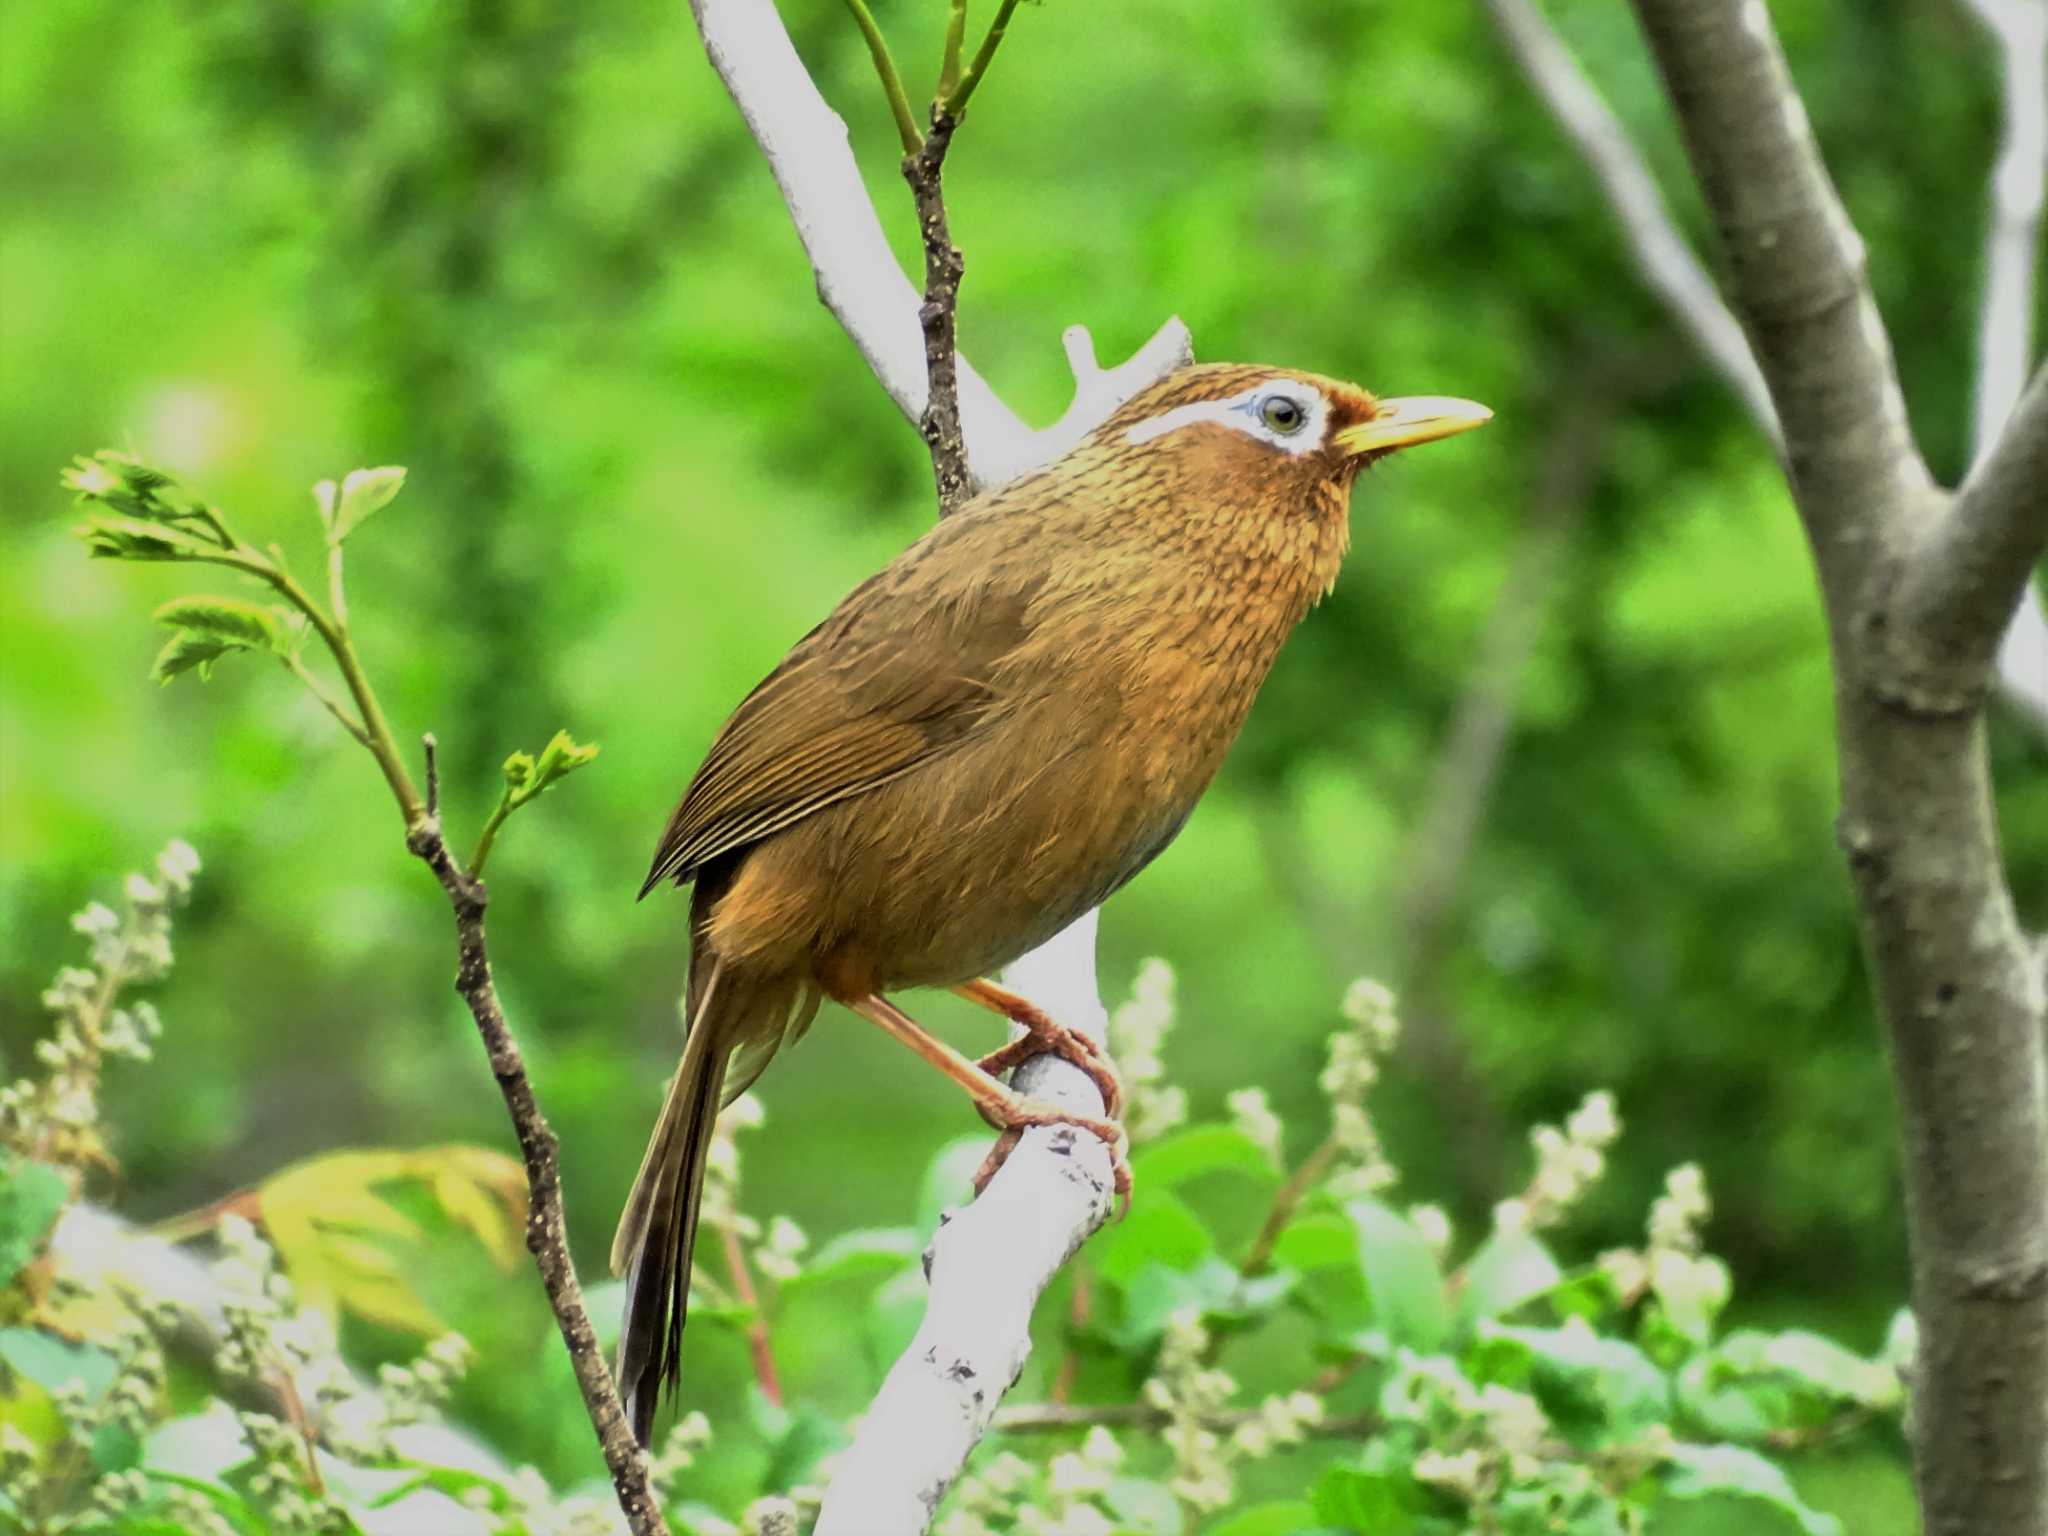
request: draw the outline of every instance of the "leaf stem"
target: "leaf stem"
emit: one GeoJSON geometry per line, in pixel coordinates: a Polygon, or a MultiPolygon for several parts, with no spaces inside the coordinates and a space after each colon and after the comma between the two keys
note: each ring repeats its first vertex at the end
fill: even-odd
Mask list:
{"type": "Polygon", "coordinates": [[[305,665],[295,651],[280,655],[282,664],[315,698],[355,741],[366,748],[370,747],[370,738],[358,721],[348,714],[343,705],[305,665]]]}
{"type": "Polygon", "coordinates": [[[1263,1273],[1270,1264],[1277,1243],[1301,1203],[1329,1171],[1340,1150],[1336,1137],[1332,1135],[1324,1140],[1283,1183],[1276,1192],[1271,1207],[1240,1269],[1247,1279],[1263,1273]]]}
{"type": "Polygon", "coordinates": [[[845,0],[865,39],[907,155],[916,155],[922,144],[922,138],[916,126],[902,82],[885,40],[864,0],[845,0]]]}
{"type": "Polygon", "coordinates": [[[480,878],[485,863],[493,846],[498,830],[520,802],[516,800],[514,788],[508,784],[482,828],[467,867],[471,879],[480,878]]]}
{"type": "Polygon", "coordinates": [[[948,95],[942,82],[940,100],[941,109],[949,116],[957,119],[963,115],[969,99],[978,86],[1004,37],[1018,0],[1001,0],[995,17],[976,54],[955,88],[948,95]]]}
{"type": "Polygon", "coordinates": [[[363,744],[377,761],[397,801],[409,829],[426,819],[424,804],[405,767],[390,729],[348,636],[280,563],[258,569],[263,578],[306,618],[332,654],[360,714],[363,744]]]}
{"type": "Polygon", "coordinates": [[[966,20],[966,0],[951,0],[945,37],[942,61],[934,99],[944,101],[958,86],[966,20]]]}

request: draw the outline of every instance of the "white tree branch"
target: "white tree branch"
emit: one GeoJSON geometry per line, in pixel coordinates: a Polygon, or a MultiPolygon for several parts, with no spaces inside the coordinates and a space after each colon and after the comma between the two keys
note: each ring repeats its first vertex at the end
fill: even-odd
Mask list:
{"type": "MultiPolygon", "coordinates": [[[[948,1217],[928,1252],[929,1297],[922,1327],[873,1402],[826,1495],[815,1536],[921,1533],[1028,1357],[1030,1313],[1045,1286],[1107,1215],[1111,1194],[1109,1153],[1097,1140],[1068,1126],[1031,1129],[979,1199],[948,1217]]],[[[915,424],[924,410],[928,389],[917,293],[895,261],[850,149],[844,123],[817,92],[770,0],[689,0],[709,56],[768,162],[816,275],[819,293],[904,415],[915,424]]],[[[1062,455],[1138,390],[1192,359],[1187,329],[1171,318],[1136,354],[1113,370],[1099,367],[1087,328],[1072,325],[1062,339],[1075,379],[1074,402],[1052,427],[1030,431],[961,357],[958,367],[963,434],[971,471],[979,485],[996,484],[1062,455]]],[[[1096,913],[1091,913],[1006,970],[1003,980],[1067,1025],[1101,1041],[1107,1021],[1095,975],[1096,913]]],[[[1088,1113],[1101,1113],[1102,1102],[1088,1076],[1064,1061],[1040,1056],[1019,1070],[1016,1085],[1034,1098],[1088,1113]]]]}
{"type": "Polygon", "coordinates": [[[1637,262],[1646,285],[1661,298],[1705,358],[1737,394],[1754,423],[1775,445],[1781,432],[1767,386],[1737,320],[1723,302],[1714,281],[1688,244],[1633,139],[1532,0],[1483,0],[1505,44],[1530,85],[1593,172],[1637,262]]]}
{"type": "MultiPolygon", "coordinates": [[[[946,1215],[925,1256],[930,1294],[921,1327],[886,1379],[833,1477],[813,1536],[867,1536],[876,1532],[923,1533],[970,1452],[988,1430],[1003,1396],[1016,1381],[1030,1353],[1029,1323],[1038,1298],[1059,1270],[1108,1214],[1112,1198],[1109,1155],[1097,1138],[1068,1126],[1032,1129],[978,1199],[946,1215]]],[[[1005,971],[1004,984],[1025,993],[1067,1025],[1101,1041],[1108,1021],[1093,977],[1097,913],[1093,912],[1005,971]]],[[[1064,1108],[1099,1115],[1102,1101],[1086,1076],[1064,1061],[1040,1056],[1020,1069],[1015,1082],[1024,1092],[1064,1108]]]]}
{"type": "MultiPolygon", "coordinates": [[[[689,0],[711,63],[725,84],[767,162],[814,271],[820,299],[840,323],[892,400],[914,425],[924,413],[929,388],[918,313],[921,298],[894,258],[852,152],[845,123],[817,91],[771,0],[689,0]]],[[[962,356],[958,366],[960,410],[971,472],[979,486],[997,484],[1060,455],[1106,413],[1094,404],[1122,389],[1122,399],[1190,356],[1188,332],[1173,318],[1124,365],[1105,372],[1090,365],[1074,406],[1052,429],[1032,433],[962,356]]]]}

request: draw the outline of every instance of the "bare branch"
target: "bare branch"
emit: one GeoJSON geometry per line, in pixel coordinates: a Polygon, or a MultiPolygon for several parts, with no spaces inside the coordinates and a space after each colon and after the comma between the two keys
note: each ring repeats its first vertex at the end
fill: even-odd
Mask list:
{"type": "Polygon", "coordinates": [[[2034,300],[2044,203],[2048,198],[2048,5],[2039,0],[1964,0],[1997,42],[2001,64],[2003,127],[1998,161],[1991,179],[1991,211],[1984,255],[1972,428],[1972,459],[1987,453],[2020,396],[2033,352],[2034,300]]]}
{"type": "Polygon", "coordinates": [[[481,1037],[520,1146],[528,1181],[526,1243],[539,1273],[624,1516],[634,1536],[670,1536],[649,1484],[648,1467],[625,1415],[606,1359],[597,1342],[570,1254],[561,1195],[557,1139],[535,1100],[520,1051],[502,1012],[491,971],[484,928],[488,894],[483,884],[462,870],[447,846],[437,817],[424,816],[409,829],[406,846],[433,871],[453,907],[458,939],[457,991],[467,1005],[481,1037]]]}
{"type": "Polygon", "coordinates": [[[1673,100],[1687,147],[1726,251],[1734,299],[1781,418],[1792,487],[1831,595],[1861,581],[1874,554],[1861,513],[1870,505],[1914,499],[1929,510],[1933,485],[1911,436],[1887,335],[1867,285],[1864,247],[1828,177],[1762,0],[1636,0],[1636,8],[1673,100]]]}
{"type": "Polygon", "coordinates": [[[929,387],[926,407],[916,423],[930,453],[940,518],[956,512],[974,495],[960,416],[957,362],[957,303],[964,267],[962,255],[951,239],[943,193],[943,163],[958,121],[941,108],[933,109],[929,131],[918,150],[906,156],[901,169],[913,195],[925,259],[925,290],[919,313],[929,387]]]}
{"type": "MultiPolygon", "coordinates": [[[[1993,173],[1980,305],[1971,438],[1973,462],[1988,453],[2020,395],[2034,346],[2035,289],[2041,253],[2044,200],[2048,202],[2048,7],[2039,0],[1965,0],[1998,44],[2002,91],[2003,127],[1999,157],[1993,173]]],[[[1997,654],[1996,667],[2002,693],[2043,735],[2048,735],[2048,622],[2039,593],[2025,588],[1997,654]]]]}
{"type": "Polygon", "coordinates": [[[1958,707],[1983,695],[2007,620],[2026,594],[2033,568],[2048,547],[2048,364],[2039,369],[1996,442],[1980,460],[1946,514],[1925,532],[1909,563],[1897,600],[1900,623],[1893,636],[1894,649],[1908,657],[1917,690],[1925,697],[1958,707]]]}
{"type": "Polygon", "coordinates": [[[1704,356],[1736,393],[1757,427],[1776,444],[1781,431],[1765,382],[1737,320],[1724,304],[1712,278],[1690,248],[1634,141],[1532,0],[1485,0],[1486,7],[1523,75],[1592,170],[1649,286],[1664,302],[1704,356]]]}
{"type": "MultiPolygon", "coordinates": [[[[1738,394],[1752,419],[1781,453],[1783,445],[1777,414],[1746,338],[1679,230],[1638,149],[1533,0],[1484,0],[1511,54],[1537,94],[1593,170],[1649,288],[1661,297],[1707,359],[1738,394]]],[[[2032,292],[2040,236],[2043,167],[2048,155],[2048,92],[2044,82],[2040,0],[1967,0],[2002,43],[2007,130],[1994,185],[1994,213],[1979,330],[1974,451],[1980,455],[2018,396],[2031,346],[2032,292]]],[[[2048,624],[2037,596],[2024,593],[1997,657],[1997,678],[2002,694],[2043,734],[2048,736],[2048,624]]]]}

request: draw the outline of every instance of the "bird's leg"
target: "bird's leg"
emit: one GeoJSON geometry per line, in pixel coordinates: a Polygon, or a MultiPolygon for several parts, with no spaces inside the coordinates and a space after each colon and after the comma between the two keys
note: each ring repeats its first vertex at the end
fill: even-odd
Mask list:
{"type": "Polygon", "coordinates": [[[1101,1093],[1107,1117],[1119,1118],[1125,1100],[1119,1072],[1105,1049],[1089,1037],[1058,1022],[1025,997],[982,978],[954,988],[957,994],[1000,1014],[1027,1031],[1024,1035],[978,1060],[979,1068],[992,1075],[1002,1073],[1039,1054],[1054,1054],[1087,1074],[1101,1093]]]}
{"type": "Polygon", "coordinates": [[[1132,1184],[1123,1128],[1113,1120],[1059,1109],[1027,1097],[986,1072],[968,1058],[929,1033],[878,993],[846,1001],[851,1010],[872,1021],[968,1092],[983,1116],[1003,1133],[974,1179],[977,1195],[1006,1158],[1025,1128],[1042,1125],[1073,1125],[1099,1138],[1109,1152],[1115,1189],[1120,1201],[1127,1205],[1132,1184]]]}

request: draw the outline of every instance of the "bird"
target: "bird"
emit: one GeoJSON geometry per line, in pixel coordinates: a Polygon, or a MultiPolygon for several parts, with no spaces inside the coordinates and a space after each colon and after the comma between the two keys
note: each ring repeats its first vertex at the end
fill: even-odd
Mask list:
{"type": "Polygon", "coordinates": [[[1104,1138],[1126,1194],[1115,1067],[1097,1046],[986,978],[1105,901],[1172,842],[1216,772],[1289,632],[1332,587],[1348,547],[1350,491],[1358,471],[1391,452],[1465,432],[1491,418],[1486,407],[1454,397],[1383,398],[1329,377],[1255,364],[1186,365],[1137,392],[1059,460],[977,495],[859,585],[746,696],[721,728],[664,829],[641,891],[690,883],[684,1046],[617,1231],[610,1262],[626,1287],[616,1378],[637,1438],[647,1444],[663,1393],[675,1391],[699,1203],[714,1120],[832,1000],[875,1023],[962,1086],[1010,1145],[1024,1125],[1069,1122],[1104,1138]],[[923,986],[950,988],[1024,1027],[1017,1043],[976,1063],[923,1031],[889,996],[923,986]],[[1048,1049],[1086,1070],[1104,1093],[1102,1117],[1055,1111],[1023,1097],[993,1074],[1048,1049]]]}

